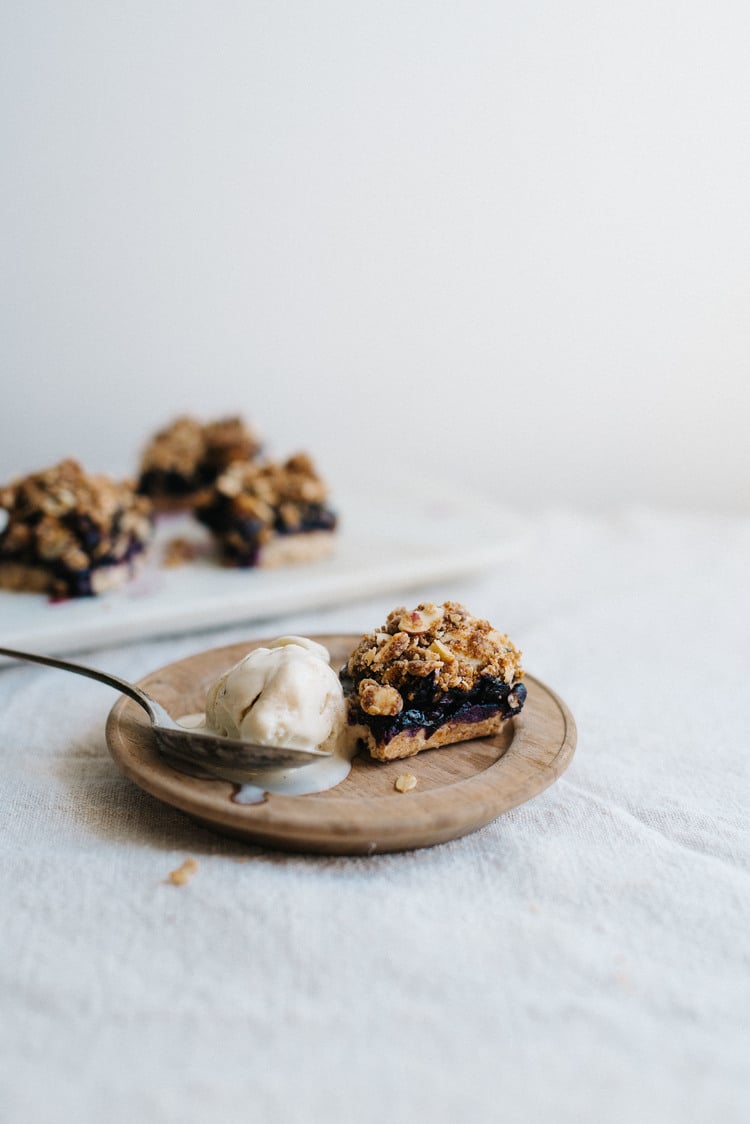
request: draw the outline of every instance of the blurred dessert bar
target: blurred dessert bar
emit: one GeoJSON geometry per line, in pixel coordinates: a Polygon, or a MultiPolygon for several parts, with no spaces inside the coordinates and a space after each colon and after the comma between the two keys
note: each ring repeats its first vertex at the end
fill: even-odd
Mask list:
{"type": "Polygon", "coordinates": [[[332,548],[336,517],[327,505],[327,489],[307,454],[298,453],[282,463],[267,460],[234,462],[217,479],[212,489],[206,492],[196,508],[195,515],[216,537],[223,562],[228,566],[246,567],[259,566],[266,567],[318,559],[328,555],[332,548]]]}
{"type": "Polygon", "coordinates": [[[7,511],[7,522],[0,535],[0,588],[21,591],[45,592],[59,598],[90,596],[123,584],[130,578],[147,545],[152,533],[152,507],[148,499],[135,493],[132,481],[115,481],[103,475],[87,475],[76,460],[68,459],[50,468],[13,481],[0,489],[0,509],[7,511]]]}
{"type": "Polygon", "coordinates": [[[139,473],[138,491],[151,498],[157,511],[184,510],[193,507],[202,489],[213,484],[218,476],[234,461],[245,461],[257,455],[260,450],[260,441],[239,417],[231,417],[203,424],[188,416],[181,416],[153,437],[143,451],[139,473]]]}

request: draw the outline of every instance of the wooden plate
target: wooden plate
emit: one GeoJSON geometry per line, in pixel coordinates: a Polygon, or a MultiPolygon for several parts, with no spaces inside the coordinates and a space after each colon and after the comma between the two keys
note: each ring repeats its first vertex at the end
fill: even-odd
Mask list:
{"type": "MultiPolygon", "coordinates": [[[[414,849],[457,838],[481,827],[505,811],[532,798],[554,782],[571,761],[577,739],[574,720],[566,705],[543,683],[527,675],[528,698],[521,714],[505,724],[498,735],[425,752],[405,761],[378,763],[363,755],[356,756],[348,779],[327,792],[299,797],[266,794],[265,802],[246,806],[233,801],[237,786],[225,781],[200,779],[177,771],[160,757],[145,712],[123,696],[110,712],[105,733],[110,751],[125,775],[150,794],[179,809],[213,830],[257,844],[291,851],[354,855],[414,849]],[[406,794],[395,791],[394,782],[405,771],[417,776],[418,786],[406,794]]],[[[210,650],[166,666],[141,680],[140,684],[175,716],[203,709],[208,685],[249,651],[268,642],[257,640],[210,650]]],[[[330,650],[332,666],[339,668],[360,637],[331,635],[314,637],[330,650]]]]}

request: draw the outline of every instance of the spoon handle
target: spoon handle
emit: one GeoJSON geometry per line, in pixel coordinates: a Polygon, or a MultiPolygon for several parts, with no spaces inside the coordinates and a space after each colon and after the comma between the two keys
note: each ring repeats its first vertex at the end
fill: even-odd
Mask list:
{"type": "Polygon", "coordinates": [[[152,722],[160,722],[165,714],[170,725],[172,721],[159,705],[137,686],[108,673],[79,664],[46,656],[0,647],[0,655],[16,659],[48,666],[90,678],[105,684],[127,695],[146,710],[152,722]]]}

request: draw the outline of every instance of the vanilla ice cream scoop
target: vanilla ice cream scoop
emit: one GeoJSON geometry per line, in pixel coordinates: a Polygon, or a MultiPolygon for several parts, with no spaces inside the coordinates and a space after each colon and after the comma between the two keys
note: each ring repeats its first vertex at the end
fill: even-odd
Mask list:
{"type": "Polygon", "coordinates": [[[251,652],[216,681],[209,690],[206,705],[206,726],[224,736],[243,739],[262,746],[321,750],[333,753],[346,738],[346,708],[339,678],[329,665],[329,652],[321,645],[304,637],[285,636],[251,652]]]}

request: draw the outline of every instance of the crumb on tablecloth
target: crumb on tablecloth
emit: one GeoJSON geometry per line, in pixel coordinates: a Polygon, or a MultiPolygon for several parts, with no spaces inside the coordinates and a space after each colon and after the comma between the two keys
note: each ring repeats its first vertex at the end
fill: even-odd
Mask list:
{"type": "Polygon", "coordinates": [[[174,885],[180,886],[186,884],[196,874],[198,867],[198,862],[192,858],[188,858],[177,868],[171,871],[168,875],[166,881],[174,885]]]}

